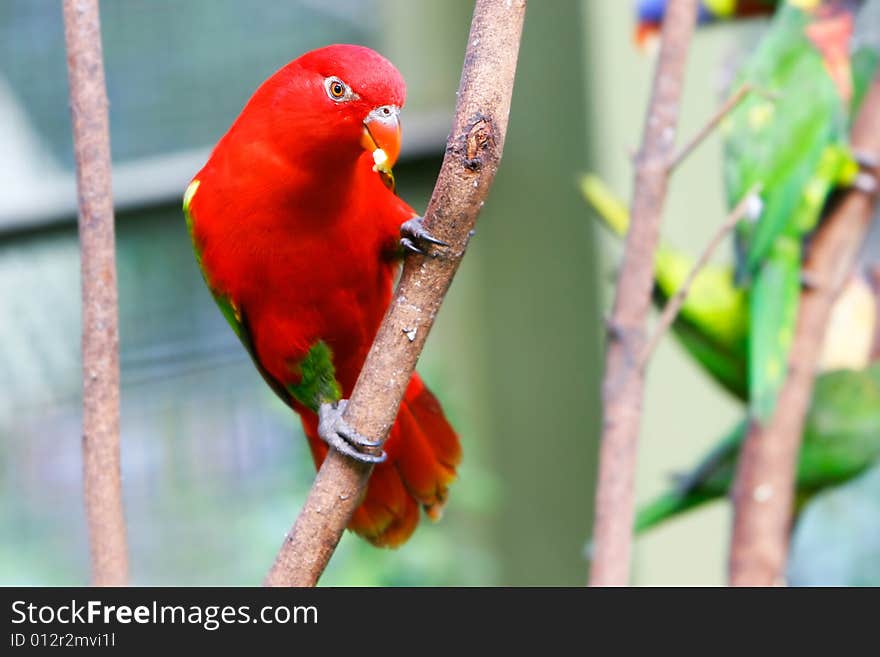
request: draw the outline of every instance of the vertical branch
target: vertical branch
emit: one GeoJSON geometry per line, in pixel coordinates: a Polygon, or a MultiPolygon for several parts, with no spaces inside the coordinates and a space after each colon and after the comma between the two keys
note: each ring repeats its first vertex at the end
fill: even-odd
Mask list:
{"type": "Polygon", "coordinates": [[[65,0],[63,7],[79,204],[79,231],[81,248],[84,490],[90,545],[93,585],[125,585],[128,569],[120,470],[119,425],[119,382],[116,275],[108,109],[103,65],[98,0],[65,0]]]}
{"type": "Polygon", "coordinates": [[[631,226],[627,238],[608,331],[608,342],[603,388],[604,419],[600,452],[594,535],[594,554],[590,578],[590,585],[626,585],[629,575],[637,445],[643,395],[644,371],[638,360],[644,345],[644,325],[650,306],[654,261],[674,144],[687,55],[697,13],[697,0],[670,0],[663,26],[661,45],[644,131],[643,141],[636,166],[631,226]]]}
{"type": "MultiPolygon", "coordinates": [[[[852,188],[843,197],[834,211],[825,221],[812,242],[805,269],[818,284],[804,290],[800,300],[796,330],[789,358],[787,378],[780,393],[773,416],[765,427],[752,422],[740,456],[733,493],[735,512],[729,567],[730,584],[751,586],[783,583],[793,505],[795,468],[802,437],[804,418],[810,404],[816,368],[833,303],[854,265],[860,247],[868,231],[878,199],[852,188]]],[[[852,133],[852,145],[857,151],[880,154],[880,76],[874,80],[852,133]]]]}
{"type": "Polygon", "coordinates": [[[875,302],[875,317],[874,336],[869,357],[871,362],[880,360],[880,264],[876,264],[869,268],[868,275],[869,281],[875,302]]]}
{"type": "MultiPolygon", "coordinates": [[[[353,391],[344,419],[362,435],[385,439],[396,418],[399,406],[435,317],[465,251],[470,235],[500,162],[506,132],[526,0],[477,0],[466,51],[453,126],[447,142],[446,154],[425,216],[425,224],[432,234],[450,245],[439,257],[408,256],[397,289],[353,391]]],[[[362,496],[371,468],[331,450],[321,467],[301,513],[286,538],[264,582],[267,586],[316,585],[362,496]]]]}

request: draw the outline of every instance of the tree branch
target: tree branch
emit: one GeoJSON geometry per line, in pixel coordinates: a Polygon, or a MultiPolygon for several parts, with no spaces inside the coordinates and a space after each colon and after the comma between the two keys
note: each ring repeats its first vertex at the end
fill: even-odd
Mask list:
{"type": "Polygon", "coordinates": [[[83,399],[83,438],[84,490],[89,534],[93,586],[125,585],[128,568],[120,470],[119,407],[118,319],[108,106],[103,65],[98,0],[65,0],[63,8],[77,180],[81,253],[83,399]]]}
{"type": "Polygon", "coordinates": [[[644,324],[649,311],[653,277],[653,266],[667,187],[670,157],[673,151],[687,54],[696,19],[697,0],[670,0],[663,26],[661,45],[645,126],[642,146],[636,165],[631,227],[626,240],[622,267],[617,284],[614,306],[608,329],[608,344],[603,385],[604,422],[600,451],[594,534],[594,555],[590,577],[590,585],[626,585],[629,579],[630,555],[634,500],[634,482],[644,381],[638,358],[644,343],[644,324]]]}
{"type": "MultiPolygon", "coordinates": [[[[787,378],[781,391],[774,414],[765,428],[752,422],[740,456],[733,493],[735,512],[729,567],[730,584],[735,585],[771,585],[783,583],[793,505],[795,466],[801,442],[805,414],[810,404],[816,367],[824,339],[825,329],[836,297],[855,264],[858,251],[868,231],[878,199],[852,188],[846,193],[818,231],[811,245],[805,268],[819,284],[804,290],[800,300],[796,330],[789,358],[787,378]]],[[[851,139],[853,147],[860,151],[880,154],[880,77],[876,77],[860,112],[851,139]]]]}
{"type": "MultiPolygon", "coordinates": [[[[345,413],[345,420],[365,436],[385,439],[396,418],[399,406],[435,317],[465,251],[470,235],[499,165],[505,137],[526,0],[477,0],[463,66],[454,123],[439,176],[425,215],[425,223],[432,234],[450,245],[439,257],[408,256],[397,290],[363,367],[345,413]]],[[[316,584],[362,496],[372,468],[348,459],[331,449],[319,472],[301,513],[286,538],[264,583],[270,586],[303,586],[316,584]]]]}
{"type": "Polygon", "coordinates": [[[663,310],[651,337],[642,351],[639,360],[639,368],[645,368],[660,340],[675,320],[693,284],[699,273],[708,263],[712,255],[722,241],[735,227],[739,221],[748,211],[750,204],[756,200],[755,196],[760,190],[760,185],[755,185],[740,201],[725,219],[705,248],[691,270],[674,295],[666,304],[663,310]]]}
{"type": "Polygon", "coordinates": [[[869,358],[871,362],[880,360],[880,263],[870,267],[868,273],[868,277],[874,297],[875,303],[875,317],[874,336],[869,358]]]}
{"type": "Polygon", "coordinates": [[[670,172],[678,167],[717,127],[725,117],[737,107],[754,88],[747,84],[742,86],[728,99],[693,137],[672,156],[668,165],[670,172]]]}

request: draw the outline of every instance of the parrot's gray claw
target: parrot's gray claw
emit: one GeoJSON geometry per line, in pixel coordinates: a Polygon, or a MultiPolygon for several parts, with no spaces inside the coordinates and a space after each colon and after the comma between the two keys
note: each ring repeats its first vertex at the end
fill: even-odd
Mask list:
{"type": "Polygon", "coordinates": [[[880,168],[880,157],[876,153],[860,150],[853,151],[853,157],[860,166],[865,169],[875,169],[880,168]]]}
{"type": "Polygon", "coordinates": [[[609,338],[614,341],[624,341],[628,336],[634,332],[626,329],[609,316],[605,316],[603,320],[609,338]]]}
{"type": "Polygon", "coordinates": [[[421,249],[410,239],[406,237],[402,237],[400,240],[400,244],[406,251],[422,255],[425,255],[425,252],[421,249]]]}
{"type": "Polygon", "coordinates": [[[817,290],[821,288],[821,280],[814,272],[804,269],[800,273],[800,283],[803,288],[807,290],[817,290]]]}
{"type": "Polygon", "coordinates": [[[341,453],[355,460],[365,463],[376,464],[384,462],[388,456],[384,451],[378,455],[367,453],[362,450],[381,446],[381,441],[374,441],[360,434],[344,421],[342,416],[347,406],[347,400],[341,400],[334,404],[322,403],[319,408],[319,414],[318,434],[327,444],[341,453]]]}
{"type": "Polygon", "coordinates": [[[861,192],[871,195],[877,193],[880,188],[877,177],[870,173],[863,171],[857,174],[852,186],[861,192]]]}
{"type": "Polygon", "coordinates": [[[445,247],[450,245],[434,237],[423,225],[424,218],[420,216],[416,216],[402,224],[400,228],[401,239],[400,240],[401,246],[406,250],[415,253],[426,255],[428,245],[435,245],[445,247]]]}

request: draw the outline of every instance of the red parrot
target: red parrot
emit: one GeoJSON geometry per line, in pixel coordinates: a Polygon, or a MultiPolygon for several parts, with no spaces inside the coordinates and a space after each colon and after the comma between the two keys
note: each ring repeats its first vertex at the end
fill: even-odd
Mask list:
{"type": "Polygon", "coordinates": [[[419,215],[394,193],[391,169],[400,151],[399,112],[405,101],[405,82],[392,64],[373,50],[356,45],[333,45],[308,52],[280,69],[260,86],[189,185],[184,198],[184,209],[197,260],[210,291],[267,383],[300,416],[317,468],[331,446],[352,458],[376,464],[363,499],[348,527],[376,545],[395,547],[406,541],[418,524],[420,505],[433,520],[439,517],[461,456],[458,438],[433,394],[414,373],[381,457],[364,450],[376,445],[344,423],[341,416],[391,298],[393,283],[405,250],[422,252],[443,244],[423,229],[419,215]]]}

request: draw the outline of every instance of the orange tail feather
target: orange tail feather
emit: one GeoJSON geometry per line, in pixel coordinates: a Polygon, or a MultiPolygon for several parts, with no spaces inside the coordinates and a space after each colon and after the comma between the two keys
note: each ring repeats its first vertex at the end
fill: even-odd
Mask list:
{"type": "MultiPolygon", "coordinates": [[[[446,419],[438,401],[423,383],[418,374],[414,374],[408,387],[397,418],[385,446],[389,459],[375,467],[368,484],[364,499],[352,518],[349,528],[377,546],[396,547],[405,542],[414,531],[419,521],[419,505],[433,521],[439,518],[448,495],[448,487],[455,480],[457,466],[461,459],[461,450],[457,435],[446,419]]],[[[319,467],[327,452],[327,447],[317,435],[317,416],[309,412],[301,414],[315,463],[319,467]]]]}

